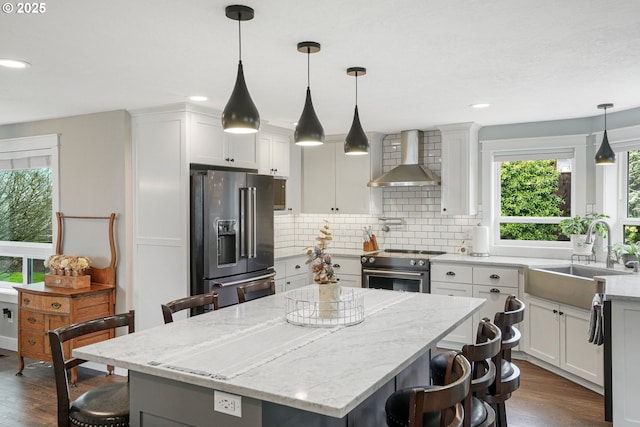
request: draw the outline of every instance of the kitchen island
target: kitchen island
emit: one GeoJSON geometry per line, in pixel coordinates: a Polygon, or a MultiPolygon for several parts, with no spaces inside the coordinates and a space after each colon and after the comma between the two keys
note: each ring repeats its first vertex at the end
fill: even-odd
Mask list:
{"type": "Polygon", "coordinates": [[[384,425],[384,401],[396,388],[428,383],[428,363],[437,342],[481,307],[484,299],[378,290],[360,289],[364,296],[365,320],[357,325],[316,328],[296,326],[286,322],[284,314],[285,293],[263,298],[74,350],[75,356],[128,369],[130,374],[132,426],[333,426],[361,426],[384,425]],[[230,412],[241,412],[241,417],[220,412],[221,407],[230,412]]]}

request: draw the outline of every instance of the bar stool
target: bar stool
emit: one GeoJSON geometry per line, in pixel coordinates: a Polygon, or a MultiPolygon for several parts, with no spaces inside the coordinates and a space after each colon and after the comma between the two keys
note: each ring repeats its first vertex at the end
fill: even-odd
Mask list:
{"type": "Polygon", "coordinates": [[[447,352],[445,373],[443,386],[425,386],[405,388],[395,392],[386,400],[385,407],[387,426],[392,427],[434,426],[461,427],[464,417],[464,410],[461,403],[469,393],[471,380],[471,367],[464,355],[454,352],[447,352]]]}
{"type": "Polygon", "coordinates": [[[239,286],[236,288],[237,290],[238,299],[239,303],[243,303],[247,301],[275,294],[275,281],[273,277],[268,280],[263,280],[250,282],[239,286]]]}
{"type": "Polygon", "coordinates": [[[514,295],[510,295],[505,302],[505,308],[503,312],[495,313],[494,322],[500,329],[502,334],[501,351],[495,361],[497,369],[495,383],[489,388],[489,392],[482,398],[493,407],[496,413],[496,425],[499,427],[507,427],[507,422],[506,409],[505,402],[510,398],[512,393],[519,388],[520,382],[520,371],[516,364],[512,362],[511,355],[512,349],[518,345],[521,337],[521,333],[514,325],[523,321],[525,309],[525,304],[514,295]]]}
{"type": "Polygon", "coordinates": [[[161,305],[165,325],[173,322],[173,314],[186,309],[191,309],[200,307],[209,306],[214,310],[218,310],[218,295],[215,291],[211,293],[202,294],[180,298],[161,305]]]}
{"type": "MultiPolygon", "coordinates": [[[[496,375],[495,359],[501,351],[501,330],[488,319],[484,318],[479,322],[475,344],[467,344],[463,346],[462,353],[470,363],[472,371],[470,393],[464,398],[464,408],[465,414],[464,427],[488,427],[495,426],[495,410],[482,399],[488,392],[489,387],[494,383],[496,375]]],[[[430,363],[432,379],[433,383],[437,385],[443,384],[447,360],[445,352],[433,357],[430,363]]]]}
{"type": "Polygon", "coordinates": [[[92,427],[124,427],[129,426],[129,383],[124,381],[110,383],[87,391],[71,402],[67,374],[68,370],[86,362],[86,360],[70,357],[65,359],[64,342],[98,332],[121,327],[128,327],[128,333],[134,333],[134,310],[127,313],[119,314],[64,326],[48,332],[56,386],[58,423],[58,427],[83,426],[92,427]]]}

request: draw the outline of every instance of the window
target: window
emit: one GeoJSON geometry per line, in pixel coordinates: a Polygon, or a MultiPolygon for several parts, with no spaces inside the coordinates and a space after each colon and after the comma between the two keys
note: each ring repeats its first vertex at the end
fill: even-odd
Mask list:
{"type": "Polygon", "coordinates": [[[8,286],[12,283],[32,283],[44,281],[44,259],[52,253],[53,215],[57,208],[57,183],[58,139],[56,135],[4,140],[0,140],[0,219],[0,285],[8,286]]]}
{"type": "Polygon", "coordinates": [[[500,175],[500,240],[526,240],[547,241],[568,240],[560,232],[558,224],[562,217],[571,216],[571,177],[572,163],[570,159],[549,158],[538,160],[516,160],[500,162],[498,168],[500,175]]]}
{"type": "Polygon", "coordinates": [[[501,255],[512,255],[516,253],[531,256],[555,256],[553,250],[566,251],[569,247],[568,238],[560,233],[559,224],[562,219],[575,215],[583,215],[586,209],[585,198],[585,172],[586,134],[568,136],[482,141],[483,193],[483,222],[490,226],[492,254],[501,255]]]}
{"type": "Polygon", "coordinates": [[[625,243],[634,243],[640,241],[640,149],[631,149],[618,154],[619,160],[622,164],[621,168],[623,177],[624,189],[623,193],[626,197],[623,198],[621,211],[625,214],[620,218],[623,225],[623,239],[625,243]]]}

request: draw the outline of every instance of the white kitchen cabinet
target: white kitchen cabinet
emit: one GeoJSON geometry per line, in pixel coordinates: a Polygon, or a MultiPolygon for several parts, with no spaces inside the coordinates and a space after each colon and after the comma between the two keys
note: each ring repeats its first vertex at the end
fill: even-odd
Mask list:
{"type": "Polygon", "coordinates": [[[279,177],[289,177],[290,169],[290,137],[286,134],[276,132],[265,125],[260,131],[259,159],[260,159],[258,171],[262,174],[273,175],[279,177]]]}
{"type": "Polygon", "coordinates": [[[306,263],[307,257],[306,255],[301,255],[278,260],[274,262],[276,274],[275,278],[276,282],[276,292],[282,292],[301,287],[311,283],[311,278],[308,266],[306,263]]]}
{"type": "MultiPolygon", "coordinates": [[[[472,287],[470,284],[435,282],[431,282],[431,294],[467,297],[472,297],[472,287]]],[[[469,318],[448,335],[444,340],[451,343],[455,343],[454,347],[460,347],[466,343],[473,343],[475,339],[474,334],[475,329],[473,323],[473,319],[469,318]]],[[[449,347],[452,345],[444,345],[444,347],[449,347]]]]}
{"type": "Polygon", "coordinates": [[[589,311],[533,297],[527,297],[526,315],[528,319],[528,328],[526,349],[527,353],[541,360],[600,386],[603,386],[603,347],[588,342],[587,335],[589,324],[589,311]]]}
{"type": "Polygon", "coordinates": [[[478,134],[479,126],[474,123],[463,123],[458,124],[438,126],[441,133],[441,215],[475,215],[477,211],[478,153],[478,134]]]}
{"type": "Polygon", "coordinates": [[[504,306],[507,296],[512,295],[519,296],[519,288],[520,272],[519,268],[487,265],[480,266],[460,263],[443,263],[437,262],[431,264],[431,292],[436,294],[482,298],[487,300],[479,311],[461,325],[453,332],[446,337],[440,345],[449,348],[459,348],[465,344],[474,342],[475,338],[476,327],[481,319],[486,317],[493,321],[496,313],[504,310],[504,306]]]}
{"type": "Polygon", "coordinates": [[[637,299],[628,301],[615,299],[611,301],[611,342],[613,422],[616,427],[640,426],[640,389],[637,384],[640,377],[640,365],[636,359],[640,353],[640,341],[637,334],[640,329],[640,304],[637,299]]]}
{"type": "Polygon", "coordinates": [[[188,113],[189,121],[189,141],[190,163],[241,168],[257,169],[258,165],[258,134],[230,134],[223,131],[219,116],[202,114],[193,112],[188,113]]]}
{"type": "Polygon", "coordinates": [[[302,173],[303,177],[302,192],[302,212],[307,213],[379,214],[382,212],[382,194],[381,189],[366,187],[369,181],[381,174],[381,165],[382,135],[373,133],[368,134],[370,145],[370,151],[368,155],[352,156],[344,154],[344,136],[327,137],[327,141],[323,145],[303,148],[302,158],[302,173]]]}
{"type": "Polygon", "coordinates": [[[340,255],[334,255],[332,258],[333,265],[336,276],[339,280],[342,287],[350,287],[361,288],[361,264],[359,256],[355,257],[340,255]]]}

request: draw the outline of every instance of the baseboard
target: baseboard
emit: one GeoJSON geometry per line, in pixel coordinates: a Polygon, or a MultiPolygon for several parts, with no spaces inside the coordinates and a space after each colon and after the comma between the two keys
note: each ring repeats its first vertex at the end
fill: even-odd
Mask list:
{"type": "Polygon", "coordinates": [[[18,346],[18,342],[17,338],[8,337],[4,336],[0,336],[0,348],[5,349],[12,351],[17,352],[18,346]]]}

